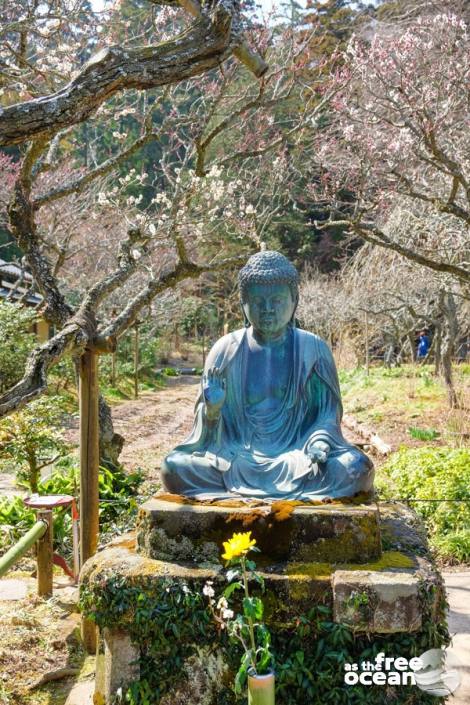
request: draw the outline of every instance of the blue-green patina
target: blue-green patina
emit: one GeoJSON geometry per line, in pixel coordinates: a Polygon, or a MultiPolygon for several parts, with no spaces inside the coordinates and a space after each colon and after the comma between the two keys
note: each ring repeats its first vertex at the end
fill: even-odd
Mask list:
{"type": "Polygon", "coordinates": [[[281,253],[265,251],[254,255],[240,273],[240,288],[246,327],[223,337],[214,345],[207,358],[200,397],[197,402],[194,426],[189,437],[166,457],[162,470],[164,487],[172,492],[199,499],[238,497],[270,499],[317,499],[347,497],[372,490],[373,468],[371,461],[357,448],[346,441],[341,432],[342,405],[336,368],[330,349],[318,336],[294,327],[293,321],[297,304],[298,276],[292,264],[281,253]]]}

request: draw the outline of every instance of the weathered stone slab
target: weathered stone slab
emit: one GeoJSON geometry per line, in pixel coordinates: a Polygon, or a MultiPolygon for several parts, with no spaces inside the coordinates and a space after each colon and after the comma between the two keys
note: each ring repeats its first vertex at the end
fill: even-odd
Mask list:
{"type": "Polygon", "coordinates": [[[219,561],[223,542],[235,532],[250,530],[261,551],[261,559],[266,564],[282,561],[328,561],[333,563],[352,562],[365,562],[378,558],[381,553],[379,515],[376,505],[333,504],[313,505],[285,502],[277,502],[270,504],[237,507],[214,504],[175,502],[161,499],[157,496],[140,507],[137,531],[138,551],[144,555],[159,560],[195,563],[219,561]]]}
{"type": "Polygon", "coordinates": [[[138,679],[140,674],[140,648],[133,644],[128,634],[120,629],[109,629],[105,628],[100,636],[98,649],[96,657],[96,671],[93,703],[109,705],[114,701],[116,694],[120,689],[124,690],[133,681],[138,679]]]}
{"type": "Polygon", "coordinates": [[[93,698],[95,687],[93,681],[82,681],[74,685],[69,693],[65,702],[65,705],[95,705],[93,698]]]}
{"type": "Polygon", "coordinates": [[[333,608],[335,621],[346,625],[357,631],[364,631],[376,633],[412,632],[420,629],[422,622],[422,610],[419,597],[419,579],[416,573],[408,572],[382,571],[383,572],[337,570],[333,576],[333,608]]]}
{"type": "Polygon", "coordinates": [[[2,579],[0,582],[0,601],[15,601],[24,599],[27,595],[28,591],[28,583],[26,580],[16,579],[2,579]]]}

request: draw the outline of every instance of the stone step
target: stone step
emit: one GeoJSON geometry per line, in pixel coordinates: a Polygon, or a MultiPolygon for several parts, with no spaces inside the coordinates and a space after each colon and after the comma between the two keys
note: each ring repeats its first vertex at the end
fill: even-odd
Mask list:
{"type": "Polygon", "coordinates": [[[261,553],[257,563],[267,565],[281,561],[326,561],[334,563],[362,563],[379,558],[381,553],[379,514],[376,504],[360,505],[336,503],[317,505],[289,501],[236,506],[188,501],[173,495],[170,499],[157,496],[141,506],[139,513],[137,532],[138,551],[145,556],[159,560],[194,563],[219,560],[223,549],[223,541],[227,541],[233,533],[250,531],[261,553]]]}

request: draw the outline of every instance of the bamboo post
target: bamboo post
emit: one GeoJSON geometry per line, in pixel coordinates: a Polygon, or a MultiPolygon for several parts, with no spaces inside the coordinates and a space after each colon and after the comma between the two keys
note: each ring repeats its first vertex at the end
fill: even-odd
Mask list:
{"type": "Polygon", "coordinates": [[[134,331],[135,329],[134,346],[134,398],[137,399],[138,397],[138,391],[139,369],[139,323],[136,321],[134,331]]]}
{"type": "Polygon", "coordinates": [[[9,570],[9,568],[13,565],[35,544],[37,540],[41,538],[47,530],[47,526],[43,520],[38,520],[33,526],[23,537],[2,556],[0,558],[0,578],[9,570]]]}
{"type": "MultiPolygon", "coordinates": [[[[99,487],[98,483],[99,465],[99,435],[97,354],[87,348],[80,359],[80,383],[79,387],[80,409],[80,465],[81,469],[80,486],[80,565],[82,566],[86,560],[96,553],[99,528],[99,487]]],[[[96,628],[93,622],[82,619],[82,637],[85,648],[90,653],[94,653],[96,648],[96,628]]]]}
{"type": "Polygon", "coordinates": [[[37,515],[39,521],[43,521],[47,525],[47,529],[41,538],[37,541],[37,591],[39,596],[46,597],[50,597],[53,592],[53,517],[52,510],[39,510],[37,515]]]}

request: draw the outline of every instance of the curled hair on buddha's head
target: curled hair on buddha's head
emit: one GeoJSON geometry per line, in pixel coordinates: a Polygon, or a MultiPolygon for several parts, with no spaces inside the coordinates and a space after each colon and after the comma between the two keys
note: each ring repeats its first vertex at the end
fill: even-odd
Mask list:
{"type": "Polygon", "coordinates": [[[246,304],[248,288],[250,284],[265,284],[270,285],[283,284],[287,284],[290,288],[293,300],[297,301],[298,297],[299,277],[297,270],[291,262],[281,253],[274,251],[264,250],[255,254],[250,257],[245,265],[239,272],[238,278],[241,302],[246,304]]]}

